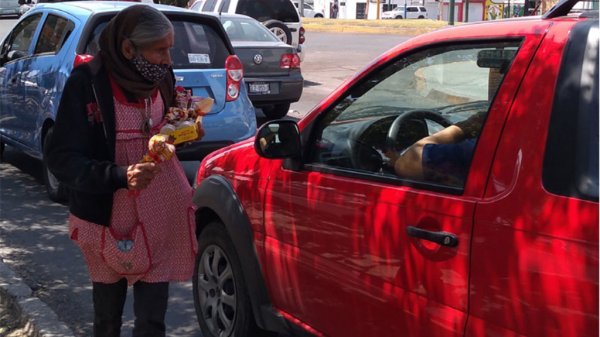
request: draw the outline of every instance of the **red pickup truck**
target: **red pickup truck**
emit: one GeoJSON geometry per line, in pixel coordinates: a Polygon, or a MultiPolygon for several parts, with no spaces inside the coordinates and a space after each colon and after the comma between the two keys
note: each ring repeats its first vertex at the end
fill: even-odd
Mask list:
{"type": "Polygon", "coordinates": [[[199,168],[195,186],[196,228],[199,245],[194,283],[194,301],[203,336],[266,336],[265,330],[282,334],[341,337],[364,336],[571,337],[598,336],[599,317],[598,100],[598,63],[599,43],[598,4],[564,0],[543,16],[462,25],[418,36],[383,54],[329,96],[301,120],[275,120],[262,125],[254,141],[238,143],[207,156],[199,168]]]}

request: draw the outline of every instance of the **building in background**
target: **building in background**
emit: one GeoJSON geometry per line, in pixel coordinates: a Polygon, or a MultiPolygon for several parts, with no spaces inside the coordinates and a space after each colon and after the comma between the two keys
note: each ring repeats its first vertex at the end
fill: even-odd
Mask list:
{"type": "MultiPolygon", "coordinates": [[[[448,21],[450,0],[330,0],[303,0],[322,12],[326,18],[353,19],[377,19],[377,8],[379,4],[379,13],[392,9],[398,6],[411,5],[418,5],[423,6],[427,9],[428,19],[448,21]]],[[[472,22],[530,15],[541,15],[551,8],[558,0],[454,0],[454,22],[472,22]]],[[[598,2],[584,2],[582,6],[587,8],[598,4],[598,2]]]]}

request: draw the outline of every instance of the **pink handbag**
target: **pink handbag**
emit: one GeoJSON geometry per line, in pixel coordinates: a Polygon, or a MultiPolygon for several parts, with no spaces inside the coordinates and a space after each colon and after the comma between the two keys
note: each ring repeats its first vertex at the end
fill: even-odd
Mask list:
{"type": "Polygon", "coordinates": [[[118,236],[109,226],[103,229],[101,241],[101,254],[103,259],[109,267],[119,274],[124,276],[131,275],[144,275],[149,271],[152,264],[152,258],[145,230],[142,222],[139,222],[130,232],[122,236],[118,236]]]}

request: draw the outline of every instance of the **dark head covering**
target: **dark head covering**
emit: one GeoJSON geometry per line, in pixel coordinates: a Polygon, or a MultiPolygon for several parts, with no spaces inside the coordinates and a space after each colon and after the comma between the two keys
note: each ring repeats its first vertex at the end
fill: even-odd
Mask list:
{"type": "Polygon", "coordinates": [[[149,5],[133,5],[124,9],[109,22],[99,37],[100,55],[103,63],[110,73],[112,78],[126,91],[131,93],[138,97],[149,97],[154,90],[160,86],[163,95],[163,99],[171,99],[174,92],[174,77],[171,71],[160,83],[154,83],[147,80],[137,72],[130,61],[123,55],[121,47],[124,40],[130,36],[139,21],[139,18],[144,16],[145,11],[159,11],[149,5]],[[170,91],[170,94],[164,90],[170,91]]]}

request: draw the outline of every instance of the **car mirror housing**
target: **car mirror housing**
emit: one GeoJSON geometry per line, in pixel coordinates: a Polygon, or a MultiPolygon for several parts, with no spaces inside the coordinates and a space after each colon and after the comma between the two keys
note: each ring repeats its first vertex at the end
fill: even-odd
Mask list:
{"type": "Polygon", "coordinates": [[[262,157],[273,159],[292,158],[299,158],[301,153],[301,143],[299,130],[295,121],[289,120],[274,120],[276,121],[271,121],[261,126],[255,139],[254,146],[257,153],[262,157]]]}

